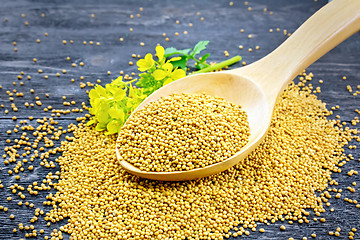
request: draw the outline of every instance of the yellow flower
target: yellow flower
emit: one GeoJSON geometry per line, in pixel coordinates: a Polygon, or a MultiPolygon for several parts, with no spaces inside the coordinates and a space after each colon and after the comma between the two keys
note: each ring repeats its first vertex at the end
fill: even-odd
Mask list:
{"type": "Polygon", "coordinates": [[[167,74],[166,73],[165,71],[161,69],[158,69],[154,71],[153,74],[152,74],[155,80],[161,80],[165,78],[167,74]]]}
{"type": "Polygon", "coordinates": [[[174,57],[170,59],[169,58],[168,62],[177,61],[181,59],[181,57],[174,57]]]}
{"type": "Polygon", "coordinates": [[[160,46],[157,46],[155,50],[156,50],[156,54],[158,58],[160,64],[163,64],[165,61],[164,55],[165,53],[165,49],[163,47],[159,45],[160,46]]]}
{"type": "Polygon", "coordinates": [[[177,69],[173,71],[171,75],[171,77],[174,81],[175,80],[185,77],[186,75],[185,71],[181,69],[177,69]]]}
{"type": "Polygon", "coordinates": [[[147,53],[144,59],[141,59],[137,61],[137,66],[139,67],[138,70],[143,72],[150,69],[154,66],[155,60],[154,62],[152,54],[148,53],[148,55],[147,53]]]}
{"type": "Polygon", "coordinates": [[[171,75],[170,74],[173,69],[173,65],[171,63],[167,62],[160,67],[163,69],[167,72],[167,75],[171,75]]]}

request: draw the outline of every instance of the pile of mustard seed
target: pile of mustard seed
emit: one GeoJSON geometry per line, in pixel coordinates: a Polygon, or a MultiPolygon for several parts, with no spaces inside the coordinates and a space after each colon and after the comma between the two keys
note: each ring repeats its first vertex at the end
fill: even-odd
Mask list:
{"type": "Polygon", "coordinates": [[[169,172],[190,170],[203,167],[220,162],[232,156],[247,144],[250,133],[246,112],[240,106],[229,102],[222,98],[209,95],[205,93],[199,94],[182,94],[173,94],[150,103],[140,110],[134,113],[127,121],[125,125],[120,131],[118,141],[121,160],[125,160],[143,171],[169,172]]]}
{"type": "Polygon", "coordinates": [[[265,232],[263,228],[258,229],[257,223],[269,224],[279,220],[292,222],[307,223],[312,220],[309,216],[312,211],[324,222],[322,214],[325,210],[323,206],[331,196],[328,191],[318,194],[330,185],[337,185],[336,181],[331,179],[331,173],[340,171],[340,163],[349,159],[343,153],[343,147],[354,137],[359,132],[345,127],[338,121],[332,121],[325,118],[332,113],[326,109],[325,105],[312,94],[312,87],[304,86],[304,81],[297,85],[292,84],[285,90],[276,106],[269,132],[264,141],[245,161],[217,175],[185,182],[161,182],[142,179],[127,173],[120,166],[115,154],[116,140],[114,136],[106,136],[86,126],[85,120],[77,126],[73,124],[69,129],[74,135],[71,141],[64,141],[61,146],[62,156],[57,159],[61,169],[61,177],[56,187],[57,193],[48,195],[45,205],[52,205],[54,209],[46,214],[45,220],[55,222],[67,217],[69,219],[66,225],[60,227],[60,231],[71,235],[70,239],[220,239],[248,235],[253,231],[265,232]]]}

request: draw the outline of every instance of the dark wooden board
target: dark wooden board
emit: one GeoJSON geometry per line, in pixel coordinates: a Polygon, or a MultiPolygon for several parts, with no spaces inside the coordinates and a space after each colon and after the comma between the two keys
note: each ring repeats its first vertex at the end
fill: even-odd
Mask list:
{"type": "MultiPolygon", "coordinates": [[[[43,108],[50,105],[56,109],[64,109],[62,96],[66,96],[68,101],[76,101],[75,107],[80,107],[82,102],[88,103],[86,92],[90,87],[80,88],[80,76],[84,77],[83,82],[95,83],[98,78],[105,84],[118,76],[121,69],[128,74],[136,71],[136,65],[129,66],[128,62],[138,60],[131,57],[133,53],[143,55],[148,52],[153,52],[157,42],[166,47],[173,46],[180,49],[191,47],[200,40],[210,40],[207,51],[211,53],[210,60],[218,62],[226,59],[224,51],[228,51],[230,56],[241,55],[248,64],[268,54],[287,38],[283,33],[284,28],[290,33],[328,1],[322,0],[253,0],[246,6],[243,1],[234,0],[231,7],[230,1],[218,0],[179,1],[161,0],[118,1],[114,0],[102,1],[84,1],[5,0],[1,2],[0,13],[0,101],[4,106],[0,111],[0,150],[9,145],[4,141],[19,137],[19,133],[8,135],[6,131],[15,127],[20,121],[31,116],[35,118],[50,117],[50,112],[44,112],[43,108]],[[13,97],[19,112],[11,111],[9,96],[5,93],[14,89],[24,93],[24,97],[13,97]],[[26,108],[24,102],[34,103],[37,95],[44,105],[26,108]],[[24,71],[23,86],[17,78],[24,71]],[[14,51],[13,41],[17,42],[18,52],[14,51]],[[79,64],[76,68],[71,67],[72,62],[79,64]],[[9,115],[4,113],[4,109],[10,109],[9,115]],[[171,41],[165,41],[164,32],[171,41]],[[39,74],[37,69],[42,69],[45,73],[39,74]],[[239,50],[238,45],[243,45],[245,49],[239,50]],[[37,64],[33,62],[32,58],[38,58],[37,64]],[[79,66],[80,61],[85,63],[84,67],[79,66]],[[60,73],[64,69],[68,70],[66,74],[60,73]],[[30,95],[30,89],[34,89],[35,93],[30,95]],[[62,40],[67,40],[67,45],[62,44],[62,40]],[[94,45],[90,45],[88,41],[95,41],[94,45]],[[26,79],[27,74],[31,76],[31,80],[26,79]],[[246,50],[253,47],[252,53],[246,50]],[[16,121],[11,120],[13,116],[17,117],[16,121]],[[252,38],[248,39],[248,34],[252,34],[252,38]],[[255,51],[257,44],[261,48],[255,51]],[[121,36],[125,41],[118,41],[121,36]],[[139,46],[142,41],[146,46],[139,46]],[[143,13],[138,9],[144,7],[143,13]],[[271,27],[275,32],[269,33],[271,27]],[[58,71],[61,77],[55,76],[58,71]],[[246,30],[241,34],[240,29],[246,30]],[[45,80],[44,75],[50,76],[45,80]],[[69,56],[71,61],[65,60],[69,56]],[[26,20],[30,26],[25,25],[26,20]],[[187,35],[182,33],[188,31],[187,35]]],[[[360,231],[360,209],[342,200],[346,197],[360,201],[360,176],[349,177],[345,174],[351,169],[360,171],[359,143],[355,143],[358,147],[357,151],[346,149],[347,154],[351,153],[356,159],[342,167],[342,173],[332,175],[345,190],[354,181],[358,182],[355,193],[344,191],[341,199],[330,199],[334,212],[326,211],[323,216],[328,220],[324,223],[310,221],[309,224],[290,224],[280,222],[266,226],[264,235],[257,232],[238,239],[287,239],[291,237],[296,239],[311,238],[311,233],[317,233],[317,239],[347,239],[351,227],[357,227],[360,231]],[[340,237],[330,237],[328,231],[334,231],[338,226],[342,229],[340,237]],[[278,229],[283,223],[286,227],[286,232],[278,229]]],[[[348,122],[359,115],[353,111],[360,108],[360,96],[353,96],[345,89],[348,84],[355,90],[360,83],[360,34],[357,33],[308,68],[314,75],[313,86],[320,86],[318,80],[323,79],[322,91],[318,96],[330,106],[340,105],[340,109],[333,115],[339,114],[342,120],[348,122]],[[347,76],[347,81],[342,80],[342,76],[347,76]]],[[[1,161],[0,179],[5,187],[0,190],[0,204],[9,208],[9,212],[0,211],[0,239],[17,239],[24,238],[24,232],[12,233],[12,229],[21,222],[28,224],[35,211],[26,206],[18,206],[19,197],[11,192],[9,186],[18,181],[7,173],[10,167],[1,161]],[[13,221],[8,218],[10,214],[17,216],[13,221]],[[9,202],[5,199],[11,195],[14,199],[9,202]]],[[[35,169],[32,173],[26,171],[18,182],[25,186],[42,179],[50,171],[55,172],[59,170],[58,166],[50,170],[40,166],[38,158],[34,163],[35,169]]],[[[85,113],[73,113],[54,118],[64,127],[72,123],[76,123],[76,118],[85,113]]],[[[42,192],[36,197],[26,194],[26,200],[45,210],[50,209],[41,205],[48,192],[42,192]]],[[[44,228],[47,236],[54,227],[59,227],[61,223],[55,224],[48,228],[41,217],[34,225],[37,229],[44,228]]],[[[358,231],[354,239],[360,238],[358,231]]],[[[242,66],[238,64],[232,67],[242,66]]]]}

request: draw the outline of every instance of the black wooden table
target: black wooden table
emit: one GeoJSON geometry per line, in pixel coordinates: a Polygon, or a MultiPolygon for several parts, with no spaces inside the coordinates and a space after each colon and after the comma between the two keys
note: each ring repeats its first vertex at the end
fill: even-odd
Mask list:
{"type": "MultiPolygon", "coordinates": [[[[51,111],[46,112],[42,109],[51,106],[57,109],[68,109],[63,104],[63,95],[68,102],[75,101],[75,106],[80,107],[82,102],[88,103],[87,90],[91,89],[86,83],[96,83],[99,78],[103,85],[116,78],[121,70],[126,74],[137,73],[136,64],[129,66],[129,61],[137,62],[131,55],[153,52],[157,42],[166,47],[174,46],[179,49],[192,47],[199,40],[210,40],[207,51],[211,54],[209,61],[219,62],[226,59],[223,51],[228,51],[230,56],[241,55],[244,61],[248,64],[264,56],[270,52],[287,38],[286,33],[291,33],[304,21],[328,1],[322,0],[253,0],[248,2],[233,0],[233,2],[221,0],[175,1],[163,0],[115,1],[88,1],[82,0],[74,1],[9,0],[1,2],[0,15],[0,105],[0,146],[1,152],[7,146],[6,139],[12,140],[20,136],[15,133],[6,133],[31,115],[34,119],[51,116],[51,111]],[[42,106],[36,105],[36,96],[42,102],[42,106]],[[13,102],[18,110],[14,112],[10,106],[13,102]],[[12,92],[14,100],[10,101],[8,91],[12,92]],[[26,102],[35,106],[25,107],[26,102]],[[77,66],[71,67],[74,62],[77,66]]],[[[314,222],[307,224],[298,224],[276,223],[265,227],[266,231],[263,235],[257,232],[240,239],[287,239],[291,236],[295,239],[311,238],[311,233],[316,233],[316,239],[348,239],[348,233],[353,226],[360,230],[360,209],[344,201],[345,196],[360,201],[360,176],[349,176],[345,174],[351,169],[360,171],[359,143],[353,143],[358,145],[358,150],[345,149],[347,154],[352,154],[355,158],[342,168],[342,173],[332,175],[343,189],[357,181],[355,194],[344,189],[341,199],[329,199],[334,212],[330,212],[328,207],[325,215],[326,223],[314,222]],[[340,237],[329,236],[328,231],[333,231],[338,227],[342,228],[340,237]],[[286,225],[286,231],[279,231],[279,225],[286,225]]],[[[341,116],[342,121],[350,122],[355,116],[360,116],[353,110],[360,109],[360,95],[354,96],[346,90],[349,84],[355,93],[360,82],[360,35],[358,32],[307,69],[315,75],[312,85],[320,87],[319,80],[323,80],[322,91],[318,96],[330,107],[337,105],[341,108],[335,113],[341,116]]],[[[1,161],[0,179],[4,185],[0,192],[0,205],[8,208],[7,213],[0,209],[0,239],[17,239],[24,238],[24,232],[11,232],[20,222],[29,224],[35,210],[24,205],[18,206],[19,196],[11,192],[8,186],[18,183],[26,187],[34,181],[41,181],[49,171],[55,172],[59,170],[58,166],[49,170],[39,165],[39,161],[35,159],[33,171],[24,170],[19,181],[15,179],[15,174],[9,175],[8,171],[13,165],[6,165],[1,161]],[[10,213],[16,216],[14,220],[9,219],[10,213]],[[14,200],[6,201],[11,196],[14,200]]],[[[76,122],[76,118],[84,115],[86,112],[65,114],[54,118],[63,127],[76,122]]],[[[38,196],[30,196],[24,189],[26,200],[45,211],[50,209],[41,205],[49,192],[40,192],[38,196]]],[[[47,235],[59,224],[47,228],[44,219],[40,218],[34,225],[37,229],[44,228],[47,235]]],[[[355,239],[360,239],[360,232],[355,232],[355,239]]],[[[241,67],[240,63],[231,67],[241,67]]],[[[42,234],[37,239],[44,239],[42,234]]]]}

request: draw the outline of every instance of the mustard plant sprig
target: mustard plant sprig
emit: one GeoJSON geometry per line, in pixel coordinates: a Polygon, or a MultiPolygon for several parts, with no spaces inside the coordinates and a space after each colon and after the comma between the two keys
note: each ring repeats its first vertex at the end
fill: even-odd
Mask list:
{"type": "Polygon", "coordinates": [[[131,113],[146,97],[159,88],[177,79],[184,77],[186,75],[185,71],[173,66],[171,62],[178,60],[178,57],[167,60],[164,56],[165,49],[161,46],[157,46],[156,49],[157,61],[155,61],[151,53],[146,54],[145,58],[137,61],[138,71],[141,71],[140,78],[136,84],[137,87],[133,87],[132,83],[137,79],[127,82],[125,82],[121,76],[114,80],[110,83],[105,85],[105,88],[100,85],[96,85],[89,93],[91,108],[89,108],[89,113],[93,115],[92,119],[86,125],[91,125],[96,124],[95,130],[100,131],[105,131],[106,136],[107,135],[118,133],[131,113]]]}
{"type": "Polygon", "coordinates": [[[191,59],[195,61],[195,67],[200,70],[194,73],[208,72],[220,69],[235,63],[241,60],[240,55],[220,63],[214,65],[210,65],[205,62],[209,55],[208,53],[197,59],[195,56],[205,49],[209,41],[201,41],[192,49],[178,50],[174,48],[167,48],[166,50],[160,45],[155,48],[157,61],[151,53],[146,54],[143,59],[138,60],[137,65],[140,72],[138,80],[126,81],[120,76],[104,87],[97,85],[89,91],[90,104],[89,113],[93,115],[92,119],[86,125],[96,125],[95,128],[98,131],[105,131],[106,135],[118,133],[127,119],[134,110],[145,98],[158,89],[176,80],[186,76],[188,60],[191,59]],[[132,84],[136,81],[135,88],[132,84]],[[178,55],[169,59],[168,57],[178,55]]]}

